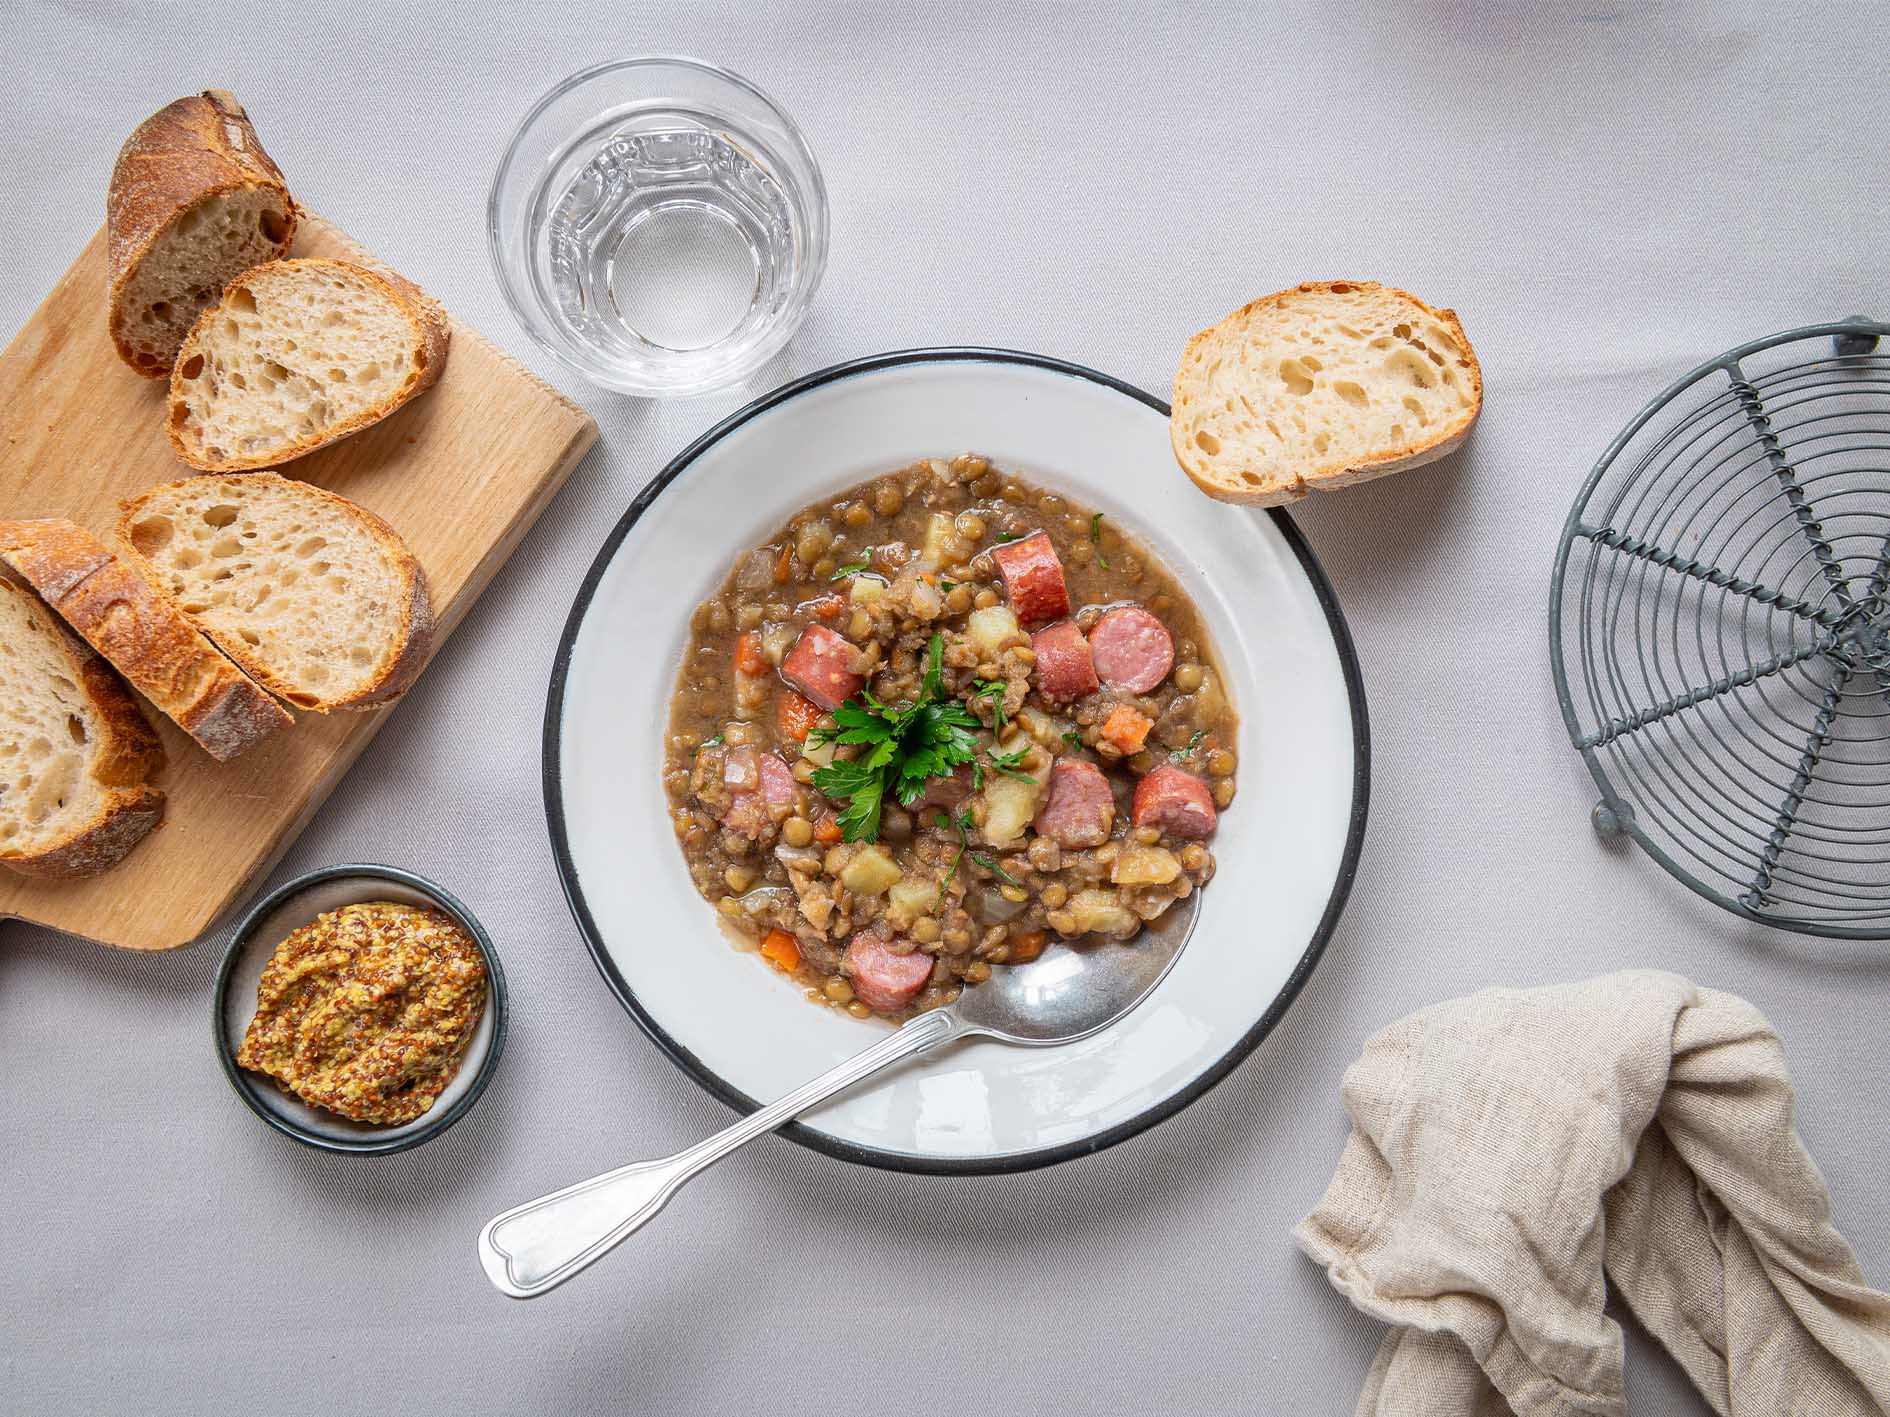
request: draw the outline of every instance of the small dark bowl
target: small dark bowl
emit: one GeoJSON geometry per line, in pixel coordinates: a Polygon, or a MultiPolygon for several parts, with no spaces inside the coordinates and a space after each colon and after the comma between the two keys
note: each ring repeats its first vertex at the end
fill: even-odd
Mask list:
{"type": "Polygon", "coordinates": [[[360,864],[325,867],[295,878],[262,899],[242,919],[220,965],[213,992],[213,1037],[220,1063],[235,1092],[269,1127],[306,1145],[329,1152],[385,1155],[415,1147],[440,1135],[468,1112],[483,1092],[502,1056],[507,1026],[507,990],[501,963],[483,927],[464,905],[437,885],[406,871],[384,865],[360,864]],[[358,1123],[309,1106],[268,1077],[238,1066],[234,1053],[255,1012],[256,990],[263,968],[288,933],[326,911],[373,899],[437,908],[454,918],[480,946],[490,978],[487,1003],[452,1082],[424,1115],[408,1123],[390,1127],[358,1123]]]}

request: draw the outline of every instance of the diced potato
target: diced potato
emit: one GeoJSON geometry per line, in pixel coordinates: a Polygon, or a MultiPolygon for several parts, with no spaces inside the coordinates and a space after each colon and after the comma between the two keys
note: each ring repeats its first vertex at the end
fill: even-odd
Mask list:
{"type": "Polygon", "coordinates": [[[799,634],[798,628],[790,622],[765,625],[761,637],[763,652],[771,663],[778,667],[799,634]]]}
{"type": "Polygon", "coordinates": [[[824,857],[823,866],[825,874],[836,877],[840,876],[843,870],[850,860],[855,850],[850,844],[840,843],[829,847],[824,857]]]}
{"type": "Polygon", "coordinates": [[[816,744],[810,734],[808,739],[802,743],[801,756],[818,767],[832,766],[837,744],[830,740],[816,744]]]}
{"type": "Polygon", "coordinates": [[[1026,781],[1006,775],[988,777],[984,790],[987,808],[982,833],[988,844],[999,847],[1008,846],[1020,838],[1035,814],[1043,785],[1035,780],[1026,781]]]}
{"type": "Polygon", "coordinates": [[[936,569],[945,563],[946,554],[955,534],[955,522],[953,516],[943,513],[933,513],[929,520],[919,559],[922,565],[931,569],[936,569]]]}
{"type": "Polygon", "coordinates": [[[1171,852],[1161,847],[1134,844],[1122,846],[1112,867],[1111,880],[1118,885],[1136,886],[1165,884],[1174,880],[1181,874],[1181,865],[1171,852]]]}
{"type": "Polygon", "coordinates": [[[861,574],[852,577],[849,592],[850,599],[854,605],[864,606],[872,604],[882,599],[887,592],[887,581],[876,575],[861,574]]]}
{"type": "Polygon", "coordinates": [[[1019,631],[1018,621],[1013,611],[1008,606],[994,606],[973,611],[967,618],[966,629],[969,638],[985,655],[996,655],[1019,631]]]}
{"type": "Polygon", "coordinates": [[[865,896],[877,895],[887,891],[901,880],[902,873],[885,850],[877,845],[869,845],[860,849],[841,871],[840,878],[844,886],[856,895],[865,896]]]}
{"type": "Polygon", "coordinates": [[[1141,922],[1132,911],[1122,904],[1114,892],[1100,889],[1085,889],[1071,896],[1066,907],[1076,922],[1079,932],[1119,936],[1126,936],[1138,930],[1141,922]]]}
{"type": "Polygon", "coordinates": [[[1033,705],[1027,704],[1018,711],[1015,721],[1034,741],[1047,746],[1057,742],[1071,725],[1068,721],[1055,718],[1033,705]]]}
{"type": "Polygon", "coordinates": [[[932,913],[939,894],[937,884],[930,881],[902,877],[889,891],[890,904],[914,920],[932,913]]]}

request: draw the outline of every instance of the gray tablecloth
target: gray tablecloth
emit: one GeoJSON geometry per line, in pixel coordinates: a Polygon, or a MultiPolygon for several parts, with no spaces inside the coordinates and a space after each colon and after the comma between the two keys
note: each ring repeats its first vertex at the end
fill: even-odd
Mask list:
{"type": "MultiPolygon", "coordinates": [[[[0,1330],[0,1409],[24,1413],[440,1411],[1348,1411],[1380,1331],[1350,1310],[1287,1239],[1328,1178],[1345,1131],[1336,1085],[1367,1034],[1418,1005],[1478,987],[1657,965],[1750,997],[1781,1027],[1800,1092],[1800,1126],[1868,1275],[1889,1280],[1887,949],[1817,942],[1737,923],[1589,830],[1593,786],[1565,738],[1548,677],[1543,608],[1555,535],[1580,476],[1640,402],[1696,360],[1770,330],[1859,311],[1885,314],[1886,98],[1870,67],[1890,40],[1882,7],[1455,1],[1261,11],[1233,3],[1135,16],[1102,5],[878,7],[812,3],[122,7],[4,3],[0,327],[16,329],[98,224],[111,155],[132,123],[177,94],[219,84],[242,96],[297,194],[593,410],[604,439],[276,873],[352,858],[406,863],[462,893],[498,938],[514,993],[507,1060],[477,1111],[442,1141],[394,1159],[326,1158],[267,1132],[230,1094],[210,1050],[207,995],[222,941],[152,958],[0,925],[0,1211],[10,1232],[0,1330]],[[1298,1005],[1254,1056],[1190,1110],[1108,1153],[1036,1174],[966,1181],[880,1174],[768,1139],[699,1181],[636,1243],[555,1297],[522,1307],[491,1291],[472,1256],[477,1225],[501,1207],[615,1163],[676,1148],[729,1118],[643,1039],[601,983],[571,927],[546,847],[538,772],[540,714],[554,641],[582,570],[632,494],[688,439],[758,390],[656,404],[591,391],[531,348],[503,309],[483,247],[485,183],[517,118],[553,80],[599,59],[642,51],[697,52],[755,77],[801,120],[832,188],[832,260],[814,312],[771,380],[891,347],[972,342],[1046,351],[1164,390],[1184,337],[1252,296],[1310,277],[1377,277],[1458,309],[1485,362],[1488,413],[1461,459],[1311,503],[1294,513],[1336,583],[1363,660],[1375,736],[1371,823],[1351,906],[1298,1005]]],[[[1630,1385],[1637,1412],[1705,1412],[1675,1368],[1635,1333],[1630,1385]]]]}

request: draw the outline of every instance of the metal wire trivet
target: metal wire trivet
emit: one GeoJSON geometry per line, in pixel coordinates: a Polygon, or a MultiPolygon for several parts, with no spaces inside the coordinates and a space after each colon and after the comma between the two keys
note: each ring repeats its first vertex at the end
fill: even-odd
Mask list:
{"type": "Polygon", "coordinates": [[[1808,934],[1871,939],[1890,937],[1890,358],[1875,351],[1890,326],[1860,318],[1790,331],[1737,348],[1695,369],[1654,399],[1611,444],[1581,489],[1562,532],[1550,592],[1550,659],[1566,725],[1601,792],[1593,823],[1603,835],[1627,834],[1687,886],[1741,916],[1808,934]]]}

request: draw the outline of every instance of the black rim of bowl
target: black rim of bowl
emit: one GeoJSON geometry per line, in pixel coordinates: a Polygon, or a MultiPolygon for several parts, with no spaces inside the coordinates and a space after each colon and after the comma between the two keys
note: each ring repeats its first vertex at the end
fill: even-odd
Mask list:
{"type": "Polygon", "coordinates": [[[442,1134],[469,1111],[484,1092],[503,1052],[507,1028],[507,985],[498,955],[479,920],[462,902],[434,882],[403,869],[382,864],[362,863],[326,867],[292,878],[251,907],[236,928],[220,964],[213,991],[213,1036],[218,1058],[228,1082],[247,1107],[274,1130],[314,1149],[341,1154],[393,1154],[422,1144],[442,1134]],[[257,1095],[259,1088],[278,1086],[271,1080],[245,1072],[235,1061],[236,1046],[229,1033],[225,1006],[234,965],[259,922],[293,895],[325,881],[359,877],[383,879],[429,896],[465,926],[480,948],[488,970],[488,1008],[493,1024],[491,1041],[466,1092],[439,1115],[426,1114],[414,1130],[392,1138],[348,1141],[307,1131],[266,1107],[257,1095]]]}
{"type": "MultiPolygon", "coordinates": [[[[552,848],[564,894],[596,969],[644,1033],[706,1092],[746,1115],[762,1104],[733,1087],[665,1031],[614,966],[584,898],[571,853],[562,811],[561,738],[564,693],[575,641],[596,590],[616,552],[646,510],[711,446],[752,419],[806,392],[846,378],[900,366],[934,363],[987,363],[1023,365],[1091,382],[1124,394],[1168,418],[1170,405],[1141,389],[1086,366],[1044,355],[999,348],[947,347],[889,352],[827,367],[766,393],[708,430],[672,459],[635,499],[607,537],[580,585],[558,645],[549,686],[543,736],[543,793],[552,848]]],[[[778,1130],[790,1139],[834,1158],[894,1171],[941,1175],[981,1175],[1027,1171],[1098,1152],[1137,1134],[1182,1110],[1221,1081],[1270,1033],[1304,987],[1334,931],[1355,878],[1368,813],[1370,778],[1369,724],[1362,676],[1347,622],[1324,571],[1286,511],[1274,507],[1266,512],[1297,558],[1323,611],[1341,664],[1353,725],[1353,795],[1344,850],[1327,904],[1307,946],[1278,995],[1247,1033],[1186,1086],[1124,1121],[1078,1141],[999,1156],[966,1160],[926,1157],[848,1143],[792,1121],[778,1130]]]]}

